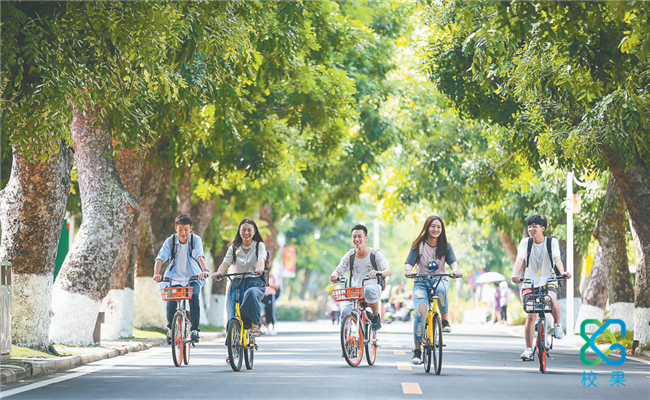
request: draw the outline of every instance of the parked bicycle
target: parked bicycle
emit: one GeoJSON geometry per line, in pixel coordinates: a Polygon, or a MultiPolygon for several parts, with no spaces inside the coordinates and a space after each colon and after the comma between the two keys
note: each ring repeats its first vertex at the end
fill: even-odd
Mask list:
{"type": "Polygon", "coordinates": [[[427,287],[428,299],[428,309],[423,330],[421,346],[422,346],[422,363],[424,366],[425,372],[430,373],[432,361],[435,375],[440,375],[442,366],[442,354],[444,345],[441,319],[441,315],[439,311],[439,303],[443,300],[434,294],[443,277],[459,278],[462,277],[451,274],[412,274],[407,278],[423,278],[427,287]]]}
{"type": "MultiPolygon", "coordinates": [[[[163,301],[177,301],[177,308],[172,320],[171,329],[172,343],[171,341],[172,352],[172,356],[175,366],[180,367],[183,363],[188,366],[190,358],[190,347],[194,345],[191,339],[191,325],[189,309],[189,301],[192,296],[193,289],[191,285],[198,280],[198,276],[192,276],[189,281],[188,286],[175,286],[161,289],[161,293],[163,301]]],[[[170,278],[165,278],[162,282],[170,282],[170,278]]]]}
{"type": "MultiPolygon", "coordinates": [[[[376,358],[378,345],[377,340],[377,334],[375,330],[371,329],[372,313],[368,305],[364,300],[364,296],[365,290],[364,286],[366,280],[375,280],[375,278],[367,278],[362,280],[362,286],[358,287],[352,287],[332,290],[331,294],[333,299],[338,302],[349,301],[353,302],[352,310],[350,314],[345,317],[341,323],[341,343],[343,355],[347,363],[352,367],[357,367],[362,361],[365,349],[367,364],[374,365],[376,358]]],[[[338,282],[346,283],[346,278],[339,278],[338,282]]]]}
{"type": "Polygon", "coordinates": [[[526,278],[518,283],[531,284],[531,292],[524,295],[522,300],[523,302],[523,308],[526,313],[533,314],[538,314],[538,320],[535,325],[535,329],[537,336],[533,357],[537,354],[540,368],[540,372],[545,373],[546,371],[548,352],[553,349],[553,340],[555,336],[555,332],[549,334],[548,326],[553,327],[553,303],[548,293],[549,282],[551,283],[566,279],[566,276],[553,276],[547,280],[546,284],[541,286],[535,287],[532,279],[526,278]]]}
{"type": "Polygon", "coordinates": [[[254,352],[258,347],[255,341],[255,337],[251,335],[250,329],[244,329],[244,325],[240,311],[240,289],[244,278],[250,278],[259,277],[259,274],[245,272],[247,273],[234,273],[221,275],[221,277],[227,277],[236,291],[235,316],[228,321],[226,335],[226,344],[228,351],[229,363],[233,371],[240,371],[242,366],[242,358],[248,371],[253,368],[254,358],[254,352]]]}

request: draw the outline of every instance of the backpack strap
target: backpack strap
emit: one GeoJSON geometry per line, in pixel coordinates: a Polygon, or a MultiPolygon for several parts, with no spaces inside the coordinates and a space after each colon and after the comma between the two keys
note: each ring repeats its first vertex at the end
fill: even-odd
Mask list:
{"type": "Polygon", "coordinates": [[[546,240],[546,244],[548,255],[549,255],[549,259],[553,269],[553,271],[557,276],[561,275],[556,265],[552,255],[552,237],[547,237],[546,240]]]}
{"type": "Polygon", "coordinates": [[[372,249],[370,253],[370,260],[373,267],[376,271],[379,271],[376,261],[376,253],[378,249],[372,249]]]}
{"type": "Polygon", "coordinates": [[[351,253],[349,260],[350,274],[350,281],[352,281],[353,274],[353,270],[354,260],[356,257],[356,250],[354,249],[350,250],[349,253],[351,253]]]}
{"type": "Polygon", "coordinates": [[[530,257],[532,249],[533,242],[533,238],[531,237],[528,238],[527,249],[526,268],[528,268],[530,264],[530,257]]]}

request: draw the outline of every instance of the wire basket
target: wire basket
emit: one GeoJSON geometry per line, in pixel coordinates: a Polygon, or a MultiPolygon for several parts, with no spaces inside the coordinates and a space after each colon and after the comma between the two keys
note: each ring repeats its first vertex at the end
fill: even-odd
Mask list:
{"type": "Polygon", "coordinates": [[[338,302],[345,301],[360,300],[364,300],[365,287],[352,287],[350,288],[336,289],[332,290],[331,294],[333,299],[338,302]]]}
{"type": "Polygon", "coordinates": [[[190,286],[186,287],[170,287],[161,289],[161,293],[163,301],[168,301],[189,300],[192,296],[193,288],[190,286]]]}
{"type": "Polygon", "coordinates": [[[551,298],[547,294],[539,293],[529,293],[524,295],[523,300],[523,308],[526,313],[553,312],[553,304],[551,298]]]}

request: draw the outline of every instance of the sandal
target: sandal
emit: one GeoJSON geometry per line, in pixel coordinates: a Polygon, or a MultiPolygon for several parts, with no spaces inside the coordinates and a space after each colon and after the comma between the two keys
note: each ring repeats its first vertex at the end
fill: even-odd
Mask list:
{"type": "Polygon", "coordinates": [[[226,357],[226,362],[229,366],[230,365],[230,361],[229,357],[226,357]]]}
{"type": "Polygon", "coordinates": [[[252,327],[250,331],[252,337],[257,337],[261,336],[261,332],[259,328],[260,327],[252,327]]]}

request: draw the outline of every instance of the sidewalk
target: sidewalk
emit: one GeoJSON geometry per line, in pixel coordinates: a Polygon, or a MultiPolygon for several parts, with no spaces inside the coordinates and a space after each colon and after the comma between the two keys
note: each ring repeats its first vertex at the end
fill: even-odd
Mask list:
{"type": "MultiPolygon", "coordinates": [[[[55,358],[20,358],[3,360],[0,366],[0,383],[5,384],[25,379],[34,376],[45,375],[87,364],[100,360],[149,349],[153,347],[165,345],[165,338],[150,338],[146,339],[130,339],[126,341],[101,341],[98,347],[77,347],[55,346],[56,350],[61,353],[82,353],[80,354],[55,358]]],[[[222,332],[201,332],[201,342],[214,341],[226,335],[222,332]]]]}

